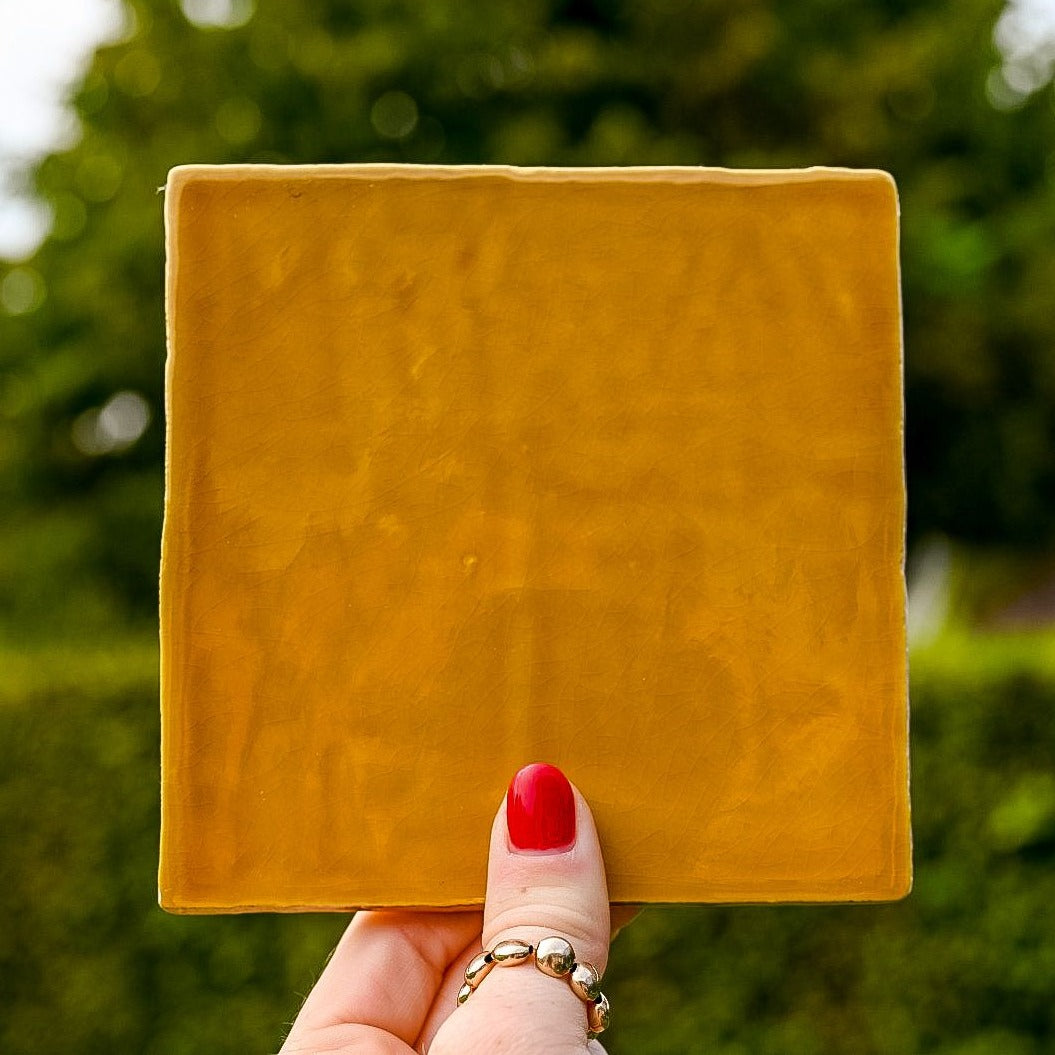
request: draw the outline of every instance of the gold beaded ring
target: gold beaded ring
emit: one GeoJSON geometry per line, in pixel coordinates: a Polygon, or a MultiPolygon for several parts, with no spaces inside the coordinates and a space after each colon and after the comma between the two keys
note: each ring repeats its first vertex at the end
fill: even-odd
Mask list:
{"type": "Polygon", "coordinates": [[[608,1000],[600,990],[601,977],[597,969],[587,962],[577,962],[572,944],[560,937],[550,936],[540,940],[536,946],[517,940],[500,941],[490,951],[486,950],[474,956],[465,970],[464,983],[458,992],[457,1005],[463,1005],[493,968],[519,965],[531,960],[542,973],[554,978],[567,980],[572,990],[587,1006],[588,1035],[592,1040],[609,1026],[610,1010],[608,1000]]]}

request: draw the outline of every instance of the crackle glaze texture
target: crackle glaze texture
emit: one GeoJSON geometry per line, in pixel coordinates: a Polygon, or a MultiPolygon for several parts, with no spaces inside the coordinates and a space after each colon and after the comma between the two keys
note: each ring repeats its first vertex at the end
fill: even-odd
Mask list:
{"type": "Polygon", "coordinates": [[[512,773],[532,760],[560,765],[595,810],[616,902],[854,901],[899,898],[910,884],[903,554],[904,501],[897,198],[884,173],[843,171],[575,170],[337,166],[313,168],[183,167],[168,180],[168,471],[162,567],[163,759],[162,904],[175,911],[291,910],[385,905],[456,906],[482,901],[489,824],[512,773]]]}

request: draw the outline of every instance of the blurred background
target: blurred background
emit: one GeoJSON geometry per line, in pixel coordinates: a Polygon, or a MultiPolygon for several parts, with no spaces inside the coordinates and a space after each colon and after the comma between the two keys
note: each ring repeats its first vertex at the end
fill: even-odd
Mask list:
{"type": "Polygon", "coordinates": [[[1055,1049],[1055,328],[1055,0],[367,0],[0,0],[0,1049],[4,1054],[126,1051],[150,1054],[273,1052],[344,922],[342,917],[169,918],[154,903],[158,820],[157,571],[162,505],[163,406],[162,187],[169,166],[189,162],[495,162],[564,165],[876,166],[893,172],[901,189],[907,379],[916,891],[903,903],[884,907],[652,909],[621,938],[608,989],[617,1012],[610,1053],[1039,1055],[1055,1049]]]}

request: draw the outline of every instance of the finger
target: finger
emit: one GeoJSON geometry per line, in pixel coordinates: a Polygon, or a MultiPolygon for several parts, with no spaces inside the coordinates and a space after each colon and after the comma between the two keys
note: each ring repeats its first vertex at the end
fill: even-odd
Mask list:
{"type": "MultiPolygon", "coordinates": [[[[602,855],[590,810],[582,797],[554,767],[534,765],[517,773],[492,828],[482,946],[490,950],[499,942],[515,938],[533,945],[551,934],[570,941],[578,963],[588,962],[602,972],[607,964],[610,929],[609,905],[602,855]]],[[[519,1051],[587,1052],[587,1008],[567,983],[527,967],[495,968],[436,1035],[434,1053],[498,1049],[512,1037],[517,1037],[519,1051]]]]}
{"type": "Polygon", "coordinates": [[[389,912],[359,912],[347,928],[324,971],[303,1006],[282,1050],[286,1052],[301,1051],[304,1038],[337,1026],[368,1026],[388,1033],[410,1045],[415,1041],[445,976],[448,964],[478,939],[481,924],[479,912],[439,913],[389,912]]]}
{"type": "MultiPolygon", "coordinates": [[[[455,1008],[457,995],[464,982],[464,971],[470,961],[483,947],[482,938],[479,934],[452,964],[437,994],[436,1002],[426,1020],[417,1045],[418,1050],[425,1052],[430,1050],[436,1033],[455,1008]]],[[[640,913],[642,906],[636,905],[611,906],[611,935],[612,939],[640,913]]],[[[605,1050],[596,1039],[588,1045],[589,1055],[605,1055],[605,1050]]]]}
{"type": "Polygon", "coordinates": [[[591,812],[584,799],[553,766],[527,766],[516,775],[492,828],[483,929],[484,946],[489,948],[502,939],[521,939],[532,943],[550,934],[566,938],[574,947],[580,962],[584,959],[603,971],[607,964],[610,935],[610,911],[603,860],[591,812]]]}
{"type": "Polygon", "coordinates": [[[421,1031],[416,1047],[419,1052],[430,1052],[436,1034],[457,1007],[457,995],[464,982],[464,972],[471,959],[480,952],[482,945],[481,933],[478,929],[474,938],[461,955],[452,962],[437,993],[436,1000],[427,1017],[421,1031]]]}
{"type": "Polygon", "coordinates": [[[416,1051],[389,1032],[374,1027],[356,1024],[344,1024],[313,1031],[309,1034],[291,1035],[278,1055],[320,1055],[324,1052],[345,1055],[417,1055],[416,1051]]]}

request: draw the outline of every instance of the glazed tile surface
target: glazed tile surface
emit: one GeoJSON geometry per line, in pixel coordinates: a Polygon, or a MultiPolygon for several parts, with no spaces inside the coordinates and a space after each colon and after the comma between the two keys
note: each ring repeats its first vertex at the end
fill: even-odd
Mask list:
{"type": "Polygon", "coordinates": [[[836,170],[754,173],[701,170],[528,170],[351,166],[292,168],[177,168],[167,189],[169,256],[168,474],[162,568],[163,758],[162,904],[175,911],[281,910],[386,905],[465,905],[482,901],[488,829],[511,773],[530,760],[557,763],[592,802],[605,850],[612,898],[627,902],[884,900],[904,895],[910,883],[903,557],[904,503],[897,199],[885,174],[836,170]]]}

